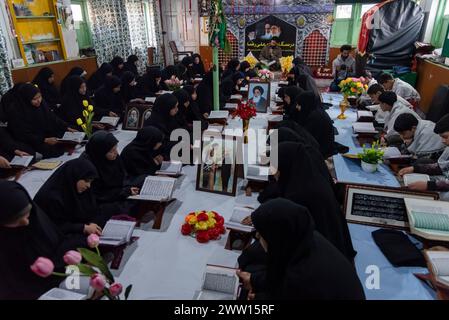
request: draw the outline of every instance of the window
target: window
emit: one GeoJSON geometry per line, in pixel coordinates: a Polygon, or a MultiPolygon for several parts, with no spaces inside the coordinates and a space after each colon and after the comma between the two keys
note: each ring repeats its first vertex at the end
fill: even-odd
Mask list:
{"type": "Polygon", "coordinates": [[[336,8],[336,19],[350,19],[352,16],[352,5],[337,5],[336,8]]]}
{"type": "Polygon", "coordinates": [[[360,17],[362,18],[364,14],[368,11],[377,4],[363,4],[361,8],[361,15],[360,17]]]}
{"type": "Polygon", "coordinates": [[[77,4],[71,4],[71,9],[73,16],[73,18],[75,22],[84,21],[83,18],[82,9],[81,5],[77,4]]]}
{"type": "Polygon", "coordinates": [[[445,8],[444,13],[445,16],[449,15],[449,0],[446,0],[445,8]]]}

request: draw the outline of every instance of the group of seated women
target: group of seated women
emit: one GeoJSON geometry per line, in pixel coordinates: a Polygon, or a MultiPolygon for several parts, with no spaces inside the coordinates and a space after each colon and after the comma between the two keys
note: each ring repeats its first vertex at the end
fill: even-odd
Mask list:
{"type": "MultiPolygon", "coordinates": [[[[212,86],[212,74],[197,66],[200,56],[195,56],[172,68],[168,67],[161,72],[151,69],[136,81],[132,57],[124,72],[125,62],[116,58],[109,64],[103,64],[87,83],[82,74],[70,75],[64,83],[65,88],[61,100],[53,100],[54,109],[50,108],[43,94],[57,94],[48,78],[44,84],[18,84],[2,99],[1,120],[8,123],[7,128],[1,128],[1,151],[3,156],[9,158],[16,154],[30,154],[39,153],[45,157],[56,157],[62,154],[56,138],[68,130],[80,130],[74,122],[87,99],[101,115],[120,115],[122,111],[120,103],[124,97],[138,99],[134,92],[149,90],[154,93],[165,89],[163,79],[174,76],[185,81],[183,89],[157,96],[152,113],[131,143],[119,154],[118,141],[112,133],[100,129],[92,135],[80,157],[66,162],[53,173],[32,199],[24,187],[13,181],[0,181],[0,200],[2,207],[0,214],[0,260],[9,262],[0,265],[0,299],[34,299],[58,284],[58,277],[42,279],[32,273],[29,267],[37,257],[46,256],[54,262],[57,271],[63,270],[62,255],[68,250],[86,246],[86,236],[92,234],[101,235],[105,223],[115,215],[135,215],[137,203],[128,197],[138,194],[146,176],[155,174],[164,160],[170,160],[170,150],[176,142],[170,141],[170,133],[179,128],[191,130],[193,123],[198,120],[204,129],[212,104],[207,104],[212,86]],[[198,75],[204,79],[196,86],[189,84],[198,75]]],[[[268,185],[258,198],[262,205],[243,222],[253,225],[257,232],[256,240],[240,255],[238,275],[243,283],[242,299],[365,299],[364,293],[353,264],[355,254],[347,226],[336,197],[334,184],[324,161],[333,152],[330,145],[332,125],[321,110],[320,100],[312,88],[304,88],[296,84],[283,90],[285,118],[278,126],[279,162],[268,185]]],[[[235,60],[224,73],[229,79],[222,79],[222,84],[230,92],[247,79],[250,68],[243,62],[236,66],[235,60]]]]}

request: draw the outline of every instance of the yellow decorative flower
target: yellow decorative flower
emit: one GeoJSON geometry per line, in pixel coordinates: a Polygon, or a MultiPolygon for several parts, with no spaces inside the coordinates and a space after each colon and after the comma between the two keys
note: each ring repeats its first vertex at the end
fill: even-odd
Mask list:
{"type": "Polygon", "coordinates": [[[202,221],[200,222],[199,222],[195,225],[196,229],[201,231],[206,230],[208,229],[208,225],[206,221],[202,221]]]}
{"type": "Polygon", "coordinates": [[[83,123],[82,119],[80,118],[79,117],[76,121],[77,125],[80,125],[80,127],[83,123]]]}
{"type": "Polygon", "coordinates": [[[83,116],[87,118],[89,114],[88,113],[86,110],[83,110],[83,116]]]}
{"type": "Polygon", "coordinates": [[[197,220],[196,216],[192,215],[191,217],[190,215],[190,218],[188,222],[190,225],[195,225],[197,222],[197,220]]]}
{"type": "Polygon", "coordinates": [[[82,124],[81,127],[83,130],[86,130],[87,128],[85,124],[82,124]]]}
{"type": "Polygon", "coordinates": [[[88,111],[91,112],[93,111],[93,106],[91,105],[88,106],[88,111]]]}
{"type": "Polygon", "coordinates": [[[208,228],[214,228],[216,223],[215,219],[211,218],[207,221],[207,224],[208,228]]]}
{"type": "Polygon", "coordinates": [[[87,100],[83,100],[83,102],[82,102],[84,107],[88,107],[89,105],[88,101],[87,100]]]}
{"type": "Polygon", "coordinates": [[[210,212],[207,212],[207,214],[209,218],[210,220],[210,218],[214,218],[215,216],[215,215],[212,211],[208,211],[210,212]]]}

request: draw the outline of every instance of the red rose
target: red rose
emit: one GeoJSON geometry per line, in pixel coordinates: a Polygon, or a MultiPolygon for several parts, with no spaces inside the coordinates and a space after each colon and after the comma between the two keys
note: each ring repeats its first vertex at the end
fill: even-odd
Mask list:
{"type": "Polygon", "coordinates": [[[220,230],[216,228],[211,228],[213,229],[208,230],[209,238],[212,240],[217,240],[219,238],[220,234],[220,230]]]}
{"type": "Polygon", "coordinates": [[[223,225],[221,225],[216,228],[219,228],[221,234],[225,234],[226,232],[226,230],[223,225]]]}
{"type": "Polygon", "coordinates": [[[221,226],[223,226],[224,222],[224,218],[221,216],[217,216],[215,217],[216,223],[216,225],[221,226]]]}
{"type": "Polygon", "coordinates": [[[201,212],[201,213],[197,215],[197,219],[199,222],[203,221],[207,221],[209,218],[207,214],[203,212],[201,212]]]}
{"type": "Polygon", "coordinates": [[[186,223],[182,225],[181,232],[184,235],[188,235],[192,232],[192,228],[190,224],[186,223]]]}
{"type": "Polygon", "coordinates": [[[199,243],[207,243],[209,240],[210,239],[208,231],[198,231],[196,234],[196,238],[199,243]]]}

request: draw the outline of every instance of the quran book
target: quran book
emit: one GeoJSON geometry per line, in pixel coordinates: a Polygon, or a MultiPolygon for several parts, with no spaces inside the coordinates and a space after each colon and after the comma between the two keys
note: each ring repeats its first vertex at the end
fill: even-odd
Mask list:
{"type": "Polygon", "coordinates": [[[278,96],[276,96],[275,101],[277,103],[283,103],[284,102],[283,99],[278,96]]]}
{"type": "Polygon", "coordinates": [[[430,176],[425,174],[418,174],[412,173],[414,174],[405,174],[403,178],[405,186],[408,186],[413,183],[423,181],[423,182],[427,182],[430,181],[430,176]]]}
{"type": "Polygon", "coordinates": [[[182,174],[182,163],[180,162],[163,161],[161,165],[161,166],[160,170],[156,171],[156,175],[178,176],[182,174]]]}
{"type": "Polygon", "coordinates": [[[224,107],[224,109],[229,110],[233,110],[237,109],[238,105],[237,103],[226,103],[224,107]]]}
{"type": "Polygon", "coordinates": [[[100,244],[105,245],[118,246],[122,244],[130,242],[136,223],[135,221],[110,220],[106,224],[100,237],[100,244]]]}
{"type": "Polygon", "coordinates": [[[374,127],[373,123],[371,122],[356,122],[352,124],[354,132],[355,133],[367,134],[367,133],[371,134],[375,134],[378,133],[374,127]]]}
{"type": "Polygon", "coordinates": [[[449,203],[444,201],[431,200],[413,199],[404,199],[407,211],[411,233],[415,234],[429,240],[442,241],[449,241],[449,203]]]}
{"type": "Polygon", "coordinates": [[[255,230],[253,226],[249,225],[246,225],[242,224],[242,220],[251,215],[251,213],[255,210],[248,208],[235,206],[233,210],[233,213],[229,221],[224,224],[227,228],[235,230],[249,233],[255,230]]]}
{"type": "Polygon", "coordinates": [[[243,96],[238,94],[234,94],[236,95],[231,95],[230,100],[242,100],[243,98],[243,96]]]}
{"type": "Polygon", "coordinates": [[[195,77],[193,81],[196,82],[200,82],[204,79],[203,78],[197,77],[196,79],[195,77]]]}
{"type": "Polygon", "coordinates": [[[281,122],[283,119],[283,115],[271,114],[272,115],[267,115],[267,120],[271,122],[281,122]]]}
{"type": "Polygon", "coordinates": [[[85,133],[83,132],[65,132],[62,138],[58,139],[58,141],[63,142],[71,142],[78,143],[78,144],[82,142],[85,136],[85,133]]]}
{"type": "Polygon", "coordinates": [[[239,284],[239,280],[236,274],[236,269],[218,266],[207,265],[203,279],[203,283],[199,294],[197,300],[236,300],[238,292],[239,284]]]}
{"type": "Polygon", "coordinates": [[[87,296],[86,295],[75,292],[69,290],[58,288],[53,288],[38,298],[38,300],[86,300],[87,296]]]}
{"type": "Polygon", "coordinates": [[[130,199],[149,201],[165,202],[171,200],[176,180],[176,178],[156,176],[148,176],[145,180],[139,195],[127,197],[130,199]]]}
{"type": "Polygon", "coordinates": [[[53,170],[60,166],[62,163],[62,161],[56,161],[42,160],[38,162],[33,164],[32,166],[34,169],[43,170],[53,170]]]}
{"type": "Polygon", "coordinates": [[[282,86],[286,86],[290,83],[287,81],[279,81],[279,85],[282,86]]]}
{"type": "Polygon", "coordinates": [[[449,251],[441,251],[425,250],[424,252],[427,262],[428,260],[430,271],[434,275],[436,282],[444,286],[449,287],[449,251]]]}
{"type": "Polygon", "coordinates": [[[113,127],[115,127],[117,126],[120,119],[121,118],[117,117],[103,116],[100,121],[97,122],[97,123],[113,127]]]}
{"type": "Polygon", "coordinates": [[[246,87],[241,87],[240,90],[242,92],[248,92],[249,89],[248,86],[244,86],[246,87]]]}
{"type": "Polygon", "coordinates": [[[372,112],[370,111],[366,111],[361,110],[357,111],[357,121],[362,122],[373,122],[374,120],[374,116],[372,112]]]}
{"type": "Polygon", "coordinates": [[[173,92],[174,91],[169,91],[163,90],[158,93],[156,93],[160,95],[167,94],[172,94],[173,92]]]}
{"type": "Polygon", "coordinates": [[[369,106],[366,106],[367,109],[372,112],[376,112],[379,111],[380,107],[380,105],[373,105],[369,106]]]}
{"type": "Polygon", "coordinates": [[[211,111],[210,115],[209,115],[208,119],[227,119],[229,116],[229,111],[211,111]]]}
{"type": "Polygon", "coordinates": [[[156,100],[156,97],[146,97],[145,99],[145,103],[146,102],[154,104],[156,100]]]}
{"type": "Polygon", "coordinates": [[[33,156],[15,156],[10,162],[10,166],[13,167],[22,167],[24,168],[28,167],[34,158],[33,156]]]}
{"type": "Polygon", "coordinates": [[[268,181],[269,171],[269,167],[267,166],[256,166],[248,165],[246,175],[246,179],[250,180],[263,181],[268,181]]]}

